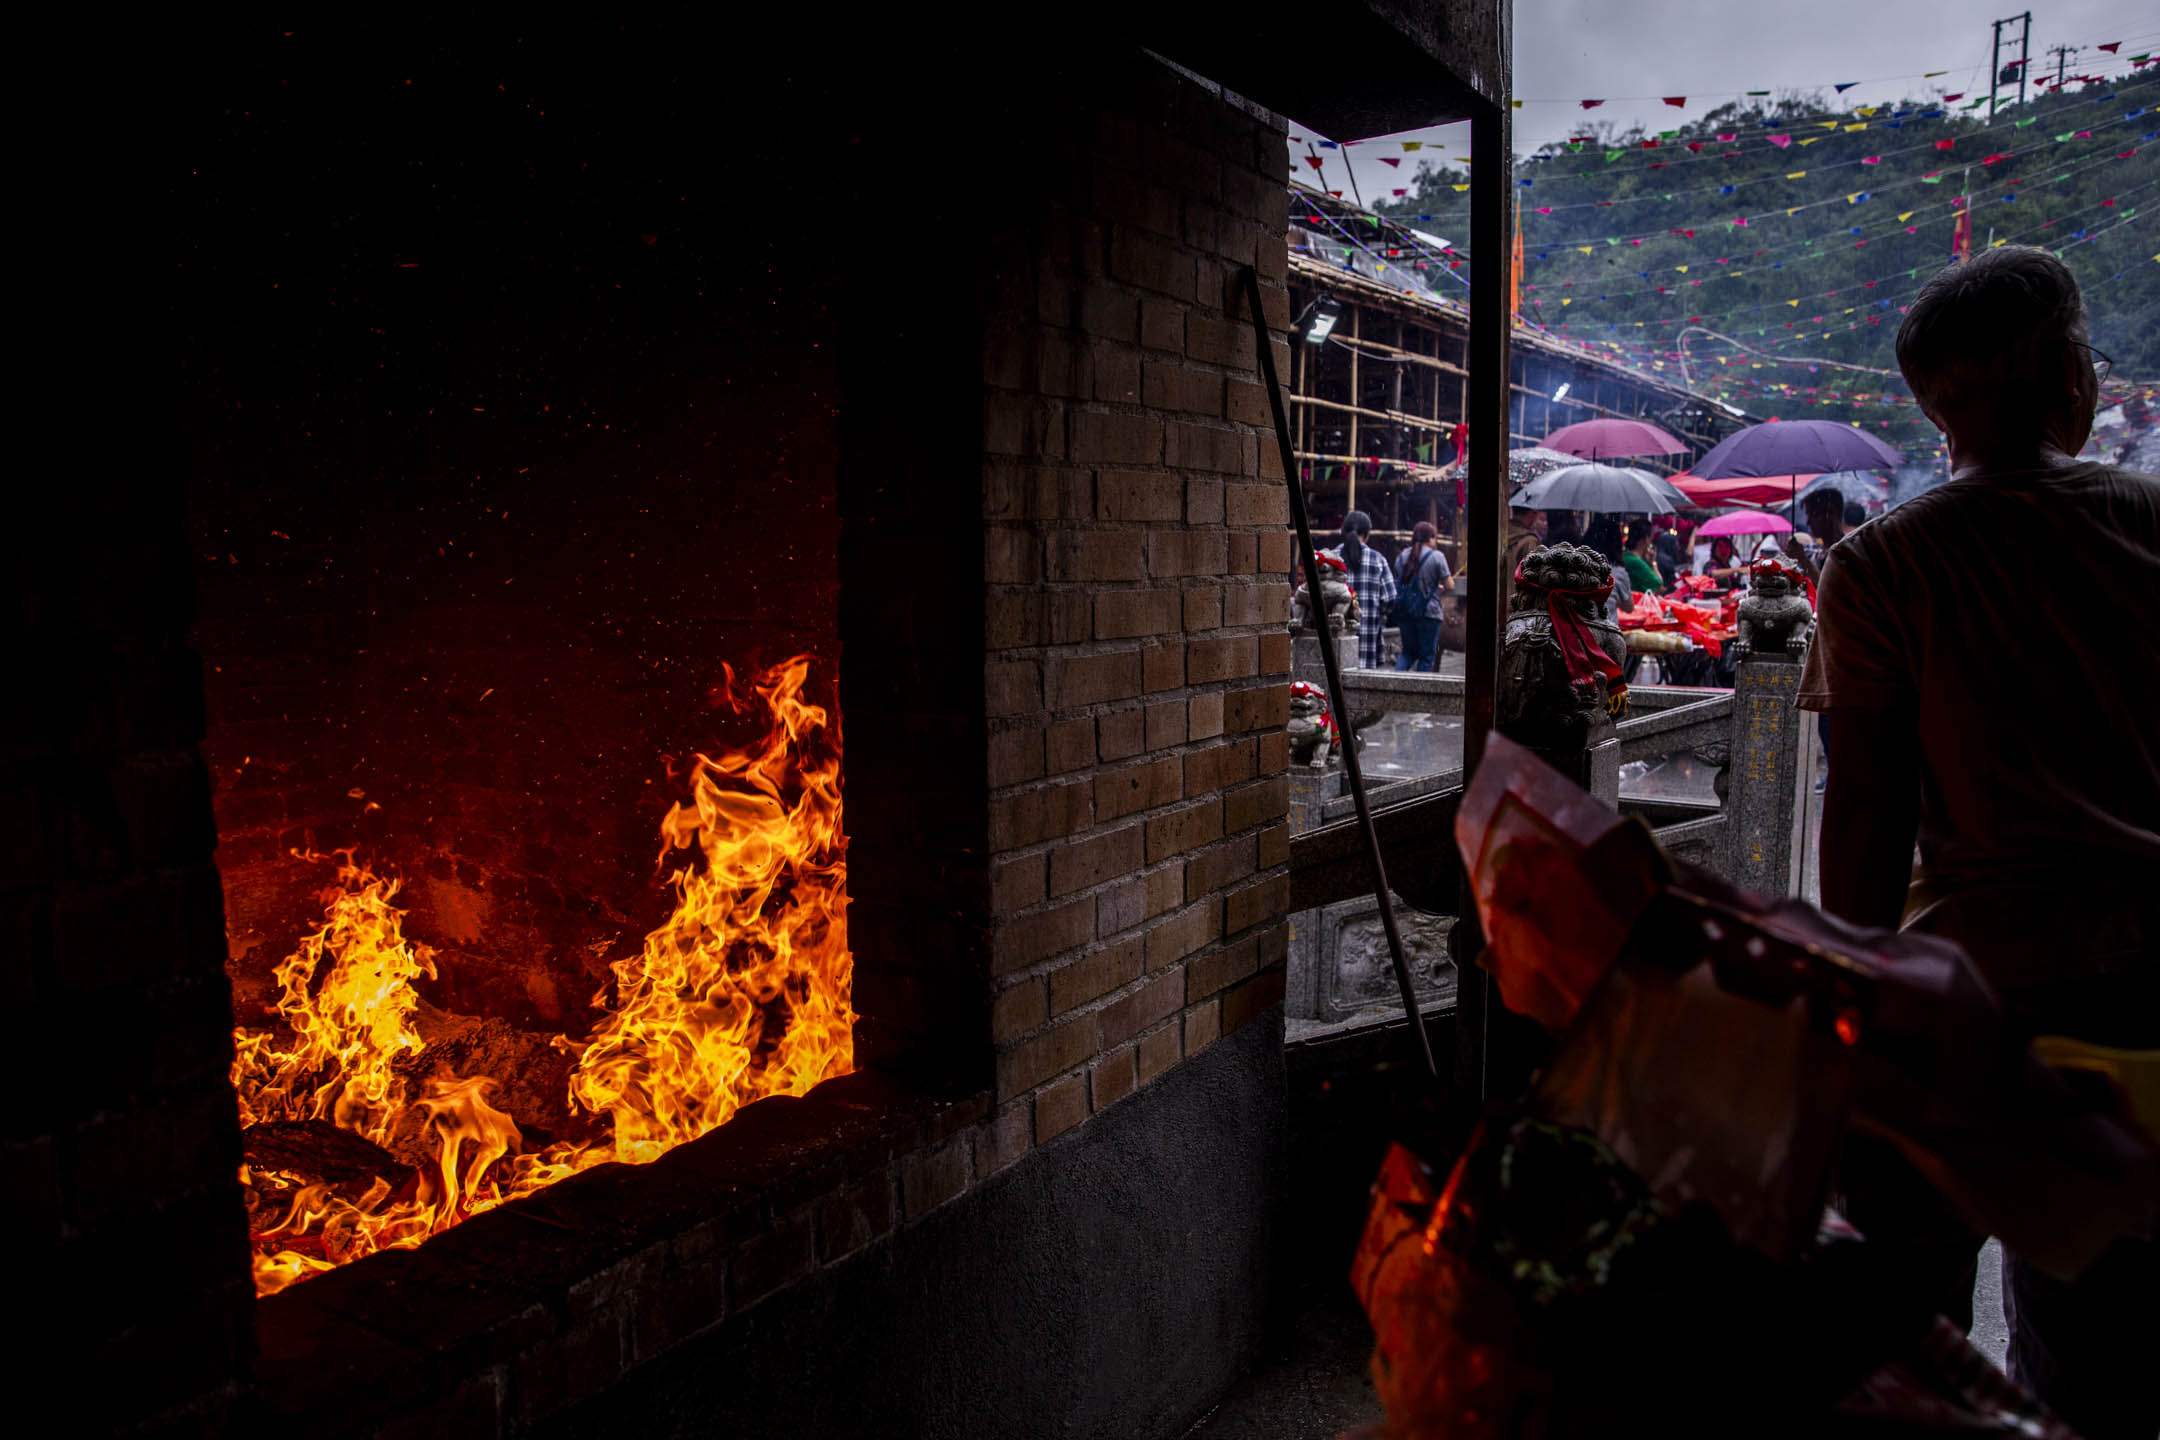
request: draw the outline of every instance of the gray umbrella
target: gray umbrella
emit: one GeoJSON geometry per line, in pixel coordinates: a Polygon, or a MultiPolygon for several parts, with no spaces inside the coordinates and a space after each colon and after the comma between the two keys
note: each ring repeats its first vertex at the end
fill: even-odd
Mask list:
{"type": "Polygon", "coordinates": [[[1551,471],[1532,480],[1510,497],[1511,506],[1541,509],[1660,515],[1672,513],[1680,506],[1694,503],[1661,478],[1637,469],[1585,463],[1551,471]]]}

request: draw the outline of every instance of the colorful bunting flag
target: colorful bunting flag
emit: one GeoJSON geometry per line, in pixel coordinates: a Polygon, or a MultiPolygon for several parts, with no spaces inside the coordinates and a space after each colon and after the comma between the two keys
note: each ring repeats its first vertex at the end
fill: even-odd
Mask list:
{"type": "Polygon", "coordinates": [[[1860,163],[1864,165],[1879,165],[1882,158],[1879,154],[1875,156],[1868,156],[1861,159],[1860,163]]]}
{"type": "Polygon", "coordinates": [[[1842,82],[1834,84],[1834,88],[1838,93],[1842,93],[1847,90],[1856,86],[1859,82],[1842,82]]]}
{"type": "MultiPolygon", "coordinates": [[[[1402,148],[1405,152],[1414,152],[1420,150],[1424,142],[1418,141],[1405,141],[1400,143],[1402,148]]],[[[1443,145],[1437,148],[1445,148],[1443,145]]]]}
{"type": "Polygon", "coordinates": [[[1400,157],[1393,157],[1384,156],[1377,157],[1381,163],[1389,165],[1392,168],[1398,168],[1402,162],[1400,157]]]}
{"type": "Polygon", "coordinates": [[[1589,110],[1598,107],[1606,102],[1602,99],[1584,99],[1578,102],[1583,110],[1589,110]]]}
{"type": "Polygon", "coordinates": [[[1687,102],[1686,96],[1669,96],[1663,98],[1663,104],[1677,108],[1684,108],[1687,102]]]}
{"type": "Polygon", "coordinates": [[[2121,42],[2117,41],[2100,44],[2095,48],[2112,54],[2118,52],[2121,42]]]}
{"type": "Polygon", "coordinates": [[[1940,151],[1948,151],[1952,149],[1955,143],[1954,138],[1941,139],[1934,142],[1935,148],[1940,151]]]}
{"type": "Polygon", "coordinates": [[[1769,143],[1778,148],[1786,148],[1790,146],[1792,139],[1791,134],[1780,134],[1766,137],[1769,143]]]}

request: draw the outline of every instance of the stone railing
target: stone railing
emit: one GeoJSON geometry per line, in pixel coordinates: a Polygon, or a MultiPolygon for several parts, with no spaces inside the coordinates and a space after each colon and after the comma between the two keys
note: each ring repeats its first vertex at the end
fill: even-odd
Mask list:
{"type": "MultiPolygon", "coordinates": [[[[1591,755],[1592,791],[1625,812],[1642,814],[1668,852],[1766,894],[1800,893],[1806,794],[1815,770],[1815,729],[1792,705],[1799,669],[1779,659],[1743,663],[1735,690],[1644,686],[1631,690],[1629,714],[1591,755]],[[1690,784],[1663,787],[1647,782],[1659,773],[1679,774],[1690,784]],[[1669,762],[1648,778],[1630,767],[1669,762]]],[[[1456,910],[1460,868],[1451,835],[1462,785],[1459,732],[1465,681],[1454,676],[1347,669],[1344,699],[1353,718],[1380,712],[1362,753],[1379,837],[1423,1007],[1452,1005],[1455,975],[1444,944],[1456,910]],[[1422,731],[1415,758],[1403,763],[1397,738],[1405,721],[1422,731]]],[[[1354,812],[1340,769],[1292,769],[1291,877],[1293,918],[1288,1001],[1293,1027],[1336,1024],[1399,1004],[1354,812]]]]}

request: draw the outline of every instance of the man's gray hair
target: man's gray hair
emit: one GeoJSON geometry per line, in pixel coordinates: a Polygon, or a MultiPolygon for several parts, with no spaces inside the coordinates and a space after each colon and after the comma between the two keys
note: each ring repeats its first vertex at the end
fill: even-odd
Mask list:
{"type": "Polygon", "coordinates": [[[2027,245],[1986,250],[1931,277],[1909,308],[1895,338],[1898,363],[1914,394],[1936,411],[1968,412],[2003,407],[2016,414],[2046,404],[2059,390],[2063,349],[2086,338],[2086,311],[2072,271],[2050,251],[2027,245]]]}

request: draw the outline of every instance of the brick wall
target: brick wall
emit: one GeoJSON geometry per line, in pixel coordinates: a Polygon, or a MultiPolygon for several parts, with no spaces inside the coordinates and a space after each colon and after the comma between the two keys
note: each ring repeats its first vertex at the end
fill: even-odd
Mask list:
{"type": "Polygon", "coordinates": [[[217,1433],[243,1400],[254,1325],[244,1212],[236,1176],[241,1151],[228,1072],[232,1022],[208,777],[196,750],[204,729],[200,665],[187,643],[189,581],[176,496],[101,491],[99,515],[65,514],[19,570],[17,689],[0,748],[0,901],[7,913],[6,994],[15,1026],[7,1048],[6,1215],[31,1264],[24,1373],[44,1371],[43,1346],[56,1343],[61,1373],[107,1376],[105,1384],[66,1388],[67,1427],[94,1434],[131,1421],[179,1432],[217,1433]]]}
{"type": "Polygon", "coordinates": [[[1288,603],[1287,499],[1234,275],[1257,256],[1272,327],[1287,327],[1283,127],[1136,53],[1090,69],[1085,132],[1032,134],[1027,164],[1053,183],[1013,205],[985,303],[982,501],[986,528],[990,967],[997,1129],[1013,1144],[1048,1142],[1281,1002],[1286,941],[1288,603]]]}

